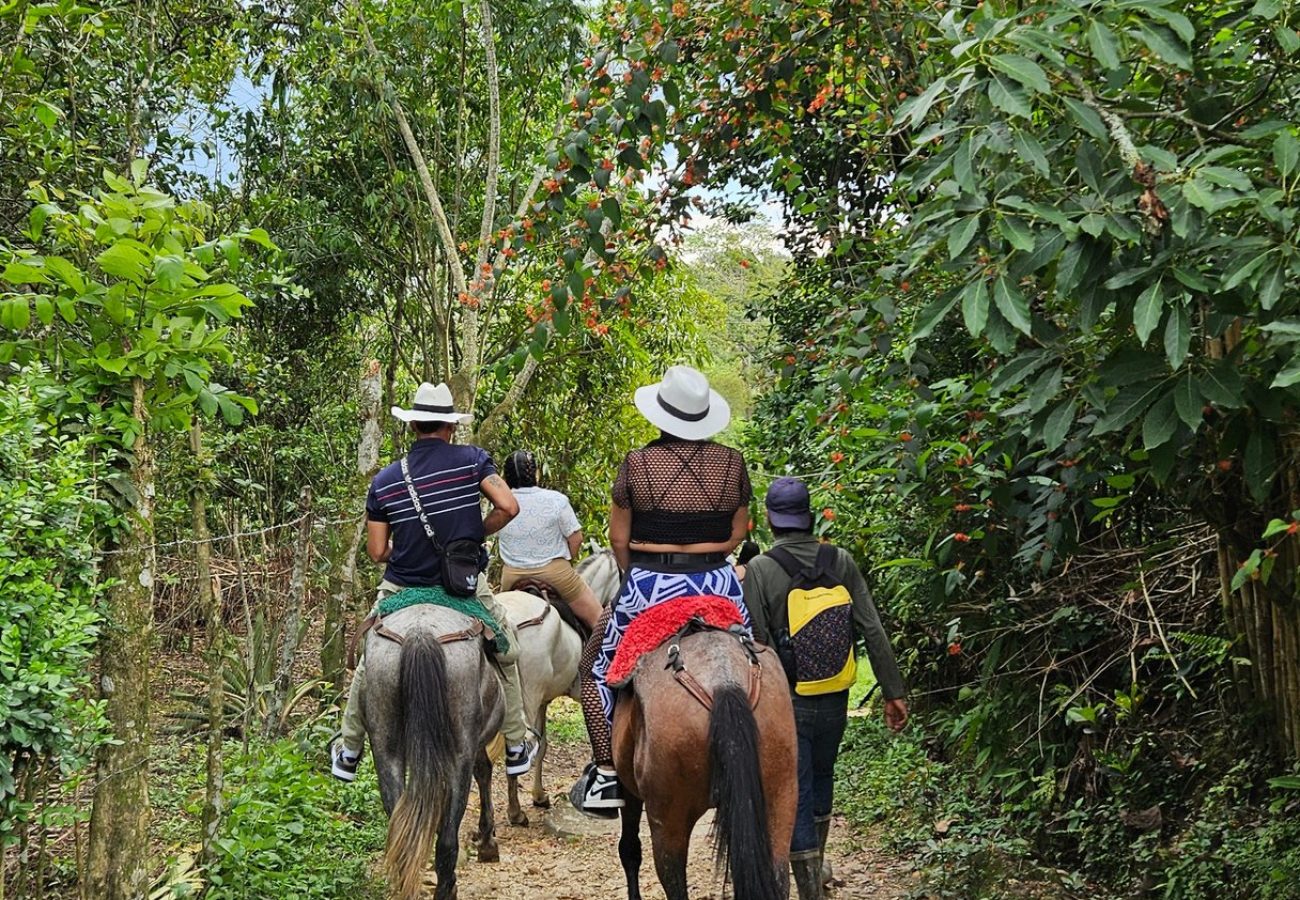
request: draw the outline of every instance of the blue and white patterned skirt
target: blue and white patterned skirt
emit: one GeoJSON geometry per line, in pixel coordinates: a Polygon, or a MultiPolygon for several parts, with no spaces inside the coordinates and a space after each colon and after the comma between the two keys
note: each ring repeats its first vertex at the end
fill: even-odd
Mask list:
{"type": "Polygon", "coordinates": [[[732,564],[727,563],[705,572],[684,574],[659,572],[632,565],[612,609],[597,658],[592,669],[593,680],[598,688],[606,718],[612,721],[614,695],[606,683],[606,675],[623,635],[633,618],[646,609],[665,601],[687,596],[719,596],[730,600],[740,610],[746,630],[752,633],[752,626],[739,581],[732,564]]]}

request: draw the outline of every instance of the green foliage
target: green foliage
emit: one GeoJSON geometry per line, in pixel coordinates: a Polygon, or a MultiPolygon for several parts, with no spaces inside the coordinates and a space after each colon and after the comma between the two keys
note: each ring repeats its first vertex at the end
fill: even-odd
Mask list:
{"type": "MultiPolygon", "coordinates": [[[[0,848],[12,844],[34,810],[30,801],[50,782],[73,777],[89,763],[94,748],[107,737],[101,704],[88,698],[91,683],[90,664],[100,624],[93,540],[95,523],[105,517],[103,502],[95,500],[92,480],[96,473],[85,439],[60,439],[41,417],[37,400],[42,378],[25,371],[0,384],[0,621],[5,622],[0,643],[0,848]]],[[[74,812],[71,807],[43,808],[42,820],[54,822],[74,812]]]]}
{"type": "Polygon", "coordinates": [[[949,307],[960,296],[972,336],[984,338],[1008,368],[1022,367],[1023,435],[1052,453],[1134,446],[1148,455],[1151,478],[1181,494],[1206,492],[1184,479],[1205,479],[1217,459],[1239,459],[1241,482],[1257,502],[1266,499],[1276,467],[1277,428],[1291,402],[1288,284],[1300,276],[1300,263],[1285,236],[1291,230],[1295,136],[1300,109],[1291,79],[1279,78],[1290,52],[1277,35],[1291,26],[1250,15],[1251,2],[1194,5],[1101,3],[1085,13],[1071,4],[1047,3],[1030,18],[994,3],[938,21],[928,39],[935,48],[922,69],[932,86],[898,113],[909,124],[934,123],[914,137],[916,161],[903,170],[904,192],[917,203],[907,229],[906,266],[950,270],[962,280],[939,299],[949,307]]]}
{"type": "Polygon", "coordinates": [[[226,768],[227,811],[217,843],[218,858],[207,871],[208,897],[222,898],[275,897],[332,898],[341,896],[382,897],[384,892],[375,884],[371,869],[374,855],[383,848],[387,822],[377,801],[377,787],[370,769],[351,785],[341,787],[321,771],[319,760],[293,739],[258,747],[226,768]]]}
{"type": "Polygon", "coordinates": [[[216,272],[240,270],[245,240],[271,248],[269,237],[259,229],[206,241],[201,227],[210,215],[200,202],[180,202],[146,183],[146,165],[142,159],[133,165],[130,181],[105,170],[104,187],[92,196],[33,187],[30,196],[36,204],[25,236],[34,249],[5,249],[0,279],[12,287],[0,296],[0,362],[57,362],[64,395],[54,409],[59,415],[78,416],[103,412],[112,441],[123,449],[132,446],[147,416],[156,430],[187,428],[195,407],[237,425],[257,405],[211,380],[213,362],[230,362],[228,321],[239,317],[250,302],[235,285],[217,280],[216,272]],[[143,409],[137,408],[132,384],[143,386],[143,409]]]}

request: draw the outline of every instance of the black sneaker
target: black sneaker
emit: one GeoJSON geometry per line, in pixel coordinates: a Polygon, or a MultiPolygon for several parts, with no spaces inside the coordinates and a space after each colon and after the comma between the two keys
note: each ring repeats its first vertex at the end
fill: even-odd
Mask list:
{"type": "Polygon", "coordinates": [[[598,810],[603,809],[617,809],[624,806],[620,783],[616,775],[605,774],[597,768],[593,772],[587,784],[582,805],[584,809],[598,810]]]}
{"type": "Polygon", "coordinates": [[[607,796],[609,780],[607,776],[602,778],[600,794],[606,802],[613,800],[618,806],[589,806],[587,799],[592,791],[593,783],[598,777],[596,763],[589,763],[583,773],[570,789],[569,800],[573,808],[590,817],[602,819],[613,819],[618,817],[618,807],[622,807],[621,789],[616,778],[612,779],[614,795],[613,799],[607,796]]]}
{"type": "Polygon", "coordinates": [[[530,738],[526,738],[523,744],[513,748],[507,748],[505,756],[505,770],[507,775],[514,776],[522,775],[529,772],[538,752],[539,746],[538,742],[530,738]]]}
{"type": "Polygon", "coordinates": [[[355,756],[343,746],[341,740],[335,740],[330,744],[331,766],[331,774],[338,779],[347,782],[351,782],[355,780],[361,756],[358,752],[355,756]]]}

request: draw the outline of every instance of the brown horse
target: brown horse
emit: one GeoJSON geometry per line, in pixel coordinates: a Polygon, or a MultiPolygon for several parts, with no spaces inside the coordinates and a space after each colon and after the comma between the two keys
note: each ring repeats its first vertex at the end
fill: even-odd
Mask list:
{"type": "Polygon", "coordinates": [[[639,872],[643,855],[639,830],[643,809],[649,817],[655,868],[668,900],[687,900],[686,863],[692,828],[708,808],[716,808],[713,838],[717,865],[733,882],[735,900],[780,900],[789,896],[789,849],[797,803],[797,745],[788,683],[776,655],[722,630],[703,630],[680,636],[645,654],[638,663],[632,687],[619,695],[613,722],[614,763],[626,793],[619,852],[626,876],[629,900],[640,900],[639,872]]]}

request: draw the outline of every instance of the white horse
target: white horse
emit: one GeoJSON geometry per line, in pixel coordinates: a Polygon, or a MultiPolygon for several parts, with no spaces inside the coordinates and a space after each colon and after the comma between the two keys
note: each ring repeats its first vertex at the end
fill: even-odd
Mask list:
{"type": "MultiPolygon", "coordinates": [[[[517,664],[520,678],[525,719],[539,737],[539,749],[532,768],[532,802],[535,807],[549,808],[550,800],[543,784],[543,763],[548,745],[546,734],[546,713],[551,701],[566,695],[579,700],[578,668],[583,646],[579,634],[561,619],[545,600],[524,591],[510,591],[499,594],[497,599],[506,607],[512,620],[516,625],[520,648],[517,664]]],[[[577,572],[586,582],[603,606],[612,602],[620,587],[619,571],[611,550],[598,549],[577,565],[577,572]]],[[[508,776],[508,819],[514,825],[528,825],[528,819],[518,801],[518,776],[508,776]]]]}

